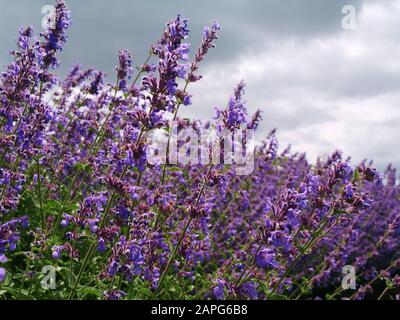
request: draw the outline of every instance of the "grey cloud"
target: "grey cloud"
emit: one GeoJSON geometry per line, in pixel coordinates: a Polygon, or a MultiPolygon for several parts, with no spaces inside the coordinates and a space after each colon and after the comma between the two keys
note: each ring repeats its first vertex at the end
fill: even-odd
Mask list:
{"type": "MultiPolygon", "coordinates": [[[[359,8],[361,0],[322,1],[318,0],[291,0],[287,1],[273,0],[246,1],[214,0],[197,1],[163,0],[112,1],[106,0],[68,0],[73,16],[73,24],[70,31],[70,41],[62,54],[63,64],[61,69],[63,73],[77,60],[86,65],[91,65],[112,74],[116,53],[119,48],[126,48],[134,51],[138,61],[143,61],[151,42],[157,39],[165,22],[179,13],[190,19],[193,47],[199,42],[203,26],[217,19],[223,27],[218,46],[223,49],[212,52],[209,57],[209,62],[231,59],[238,55],[244,50],[264,40],[289,36],[296,37],[310,37],[320,34],[339,31],[341,15],[340,10],[344,4],[352,4],[359,8]]],[[[52,4],[52,0],[0,0],[4,4],[0,14],[0,27],[2,31],[0,62],[6,62],[5,52],[14,45],[12,41],[20,25],[33,24],[39,31],[42,15],[40,10],[43,5],[52,4]]]]}

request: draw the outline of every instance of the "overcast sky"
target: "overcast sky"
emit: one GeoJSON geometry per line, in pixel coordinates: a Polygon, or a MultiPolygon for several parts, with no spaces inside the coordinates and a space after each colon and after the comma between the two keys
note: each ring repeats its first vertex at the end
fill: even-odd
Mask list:
{"type": "MultiPolygon", "coordinates": [[[[194,104],[184,111],[184,115],[206,119],[212,117],[214,106],[225,105],[236,83],[242,79],[247,83],[246,94],[250,112],[262,109],[264,119],[258,135],[259,139],[273,128],[277,128],[281,148],[290,143],[295,151],[305,151],[312,162],[317,156],[330,153],[337,148],[352,156],[354,163],[368,157],[381,169],[391,162],[400,168],[400,90],[400,0],[201,0],[69,0],[73,22],[69,34],[69,41],[61,55],[62,65],[59,73],[64,74],[76,62],[105,71],[112,81],[117,50],[123,48],[133,52],[135,63],[142,64],[151,43],[158,38],[165,22],[179,13],[190,20],[191,42],[194,51],[200,39],[203,27],[216,19],[222,26],[219,41],[200,68],[205,78],[190,88],[194,96],[194,104]],[[355,31],[342,29],[343,5],[353,5],[357,14],[355,31]]],[[[19,26],[32,24],[39,32],[42,17],[41,8],[53,0],[0,0],[0,65],[8,62],[7,52],[14,47],[14,40],[19,26]]]]}

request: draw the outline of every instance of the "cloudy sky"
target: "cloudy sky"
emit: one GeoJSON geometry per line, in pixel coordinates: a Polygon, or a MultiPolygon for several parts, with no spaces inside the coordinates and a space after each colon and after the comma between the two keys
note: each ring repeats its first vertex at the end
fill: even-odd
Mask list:
{"type": "MultiPolygon", "coordinates": [[[[61,57],[63,63],[59,73],[63,74],[76,62],[105,71],[112,81],[117,49],[123,48],[132,51],[137,65],[142,63],[152,42],[158,38],[165,22],[179,13],[189,19],[192,33],[191,42],[194,51],[200,39],[203,27],[216,19],[223,26],[217,46],[202,65],[203,80],[190,88],[194,96],[194,104],[183,113],[188,116],[206,119],[212,117],[214,106],[225,105],[236,83],[242,79],[247,82],[246,93],[250,112],[262,108],[264,118],[259,134],[259,139],[273,128],[278,128],[278,137],[282,148],[291,143],[294,151],[305,151],[310,160],[315,160],[316,156],[328,154],[337,148],[352,156],[354,162],[365,158],[372,159],[380,169],[392,162],[400,168],[400,89],[400,0],[228,0],[69,0],[73,21],[69,34],[70,39],[61,57]],[[356,30],[347,30],[342,28],[342,7],[346,5],[353,5],[356,11],[356,30]]],[[[11,49],[19,26],[32,24],[39,31],[42,17],[41,8],[53,0],[0,0],[0,65],[8,62],[7,52],[11,49]]]]}

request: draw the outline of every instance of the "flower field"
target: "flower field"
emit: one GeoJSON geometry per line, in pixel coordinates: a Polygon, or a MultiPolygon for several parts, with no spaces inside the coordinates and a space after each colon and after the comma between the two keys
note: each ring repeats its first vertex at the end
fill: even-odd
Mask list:
{"type": "Polygon", "coordinates": [[[376,171],[372,162],[352,163],[339,150],[310,164],[304,154],[279,149],[274,130],[254,147],[250,172],[239,174],[235,164],[219,161],[228,154],[224,144],[238,130],[248,130],[241,141],[258,128],[263,113],[248,114],[244,95],[245,84],[241,81],[227,99],[227,104],[217,108],[211,122],[181,118],[179,111],[192,107],[191,84],[201,80],[201,63],[216,45],[221,29],[217,21],[205,28],[198,49],[189,47],[189,22],[179,15],[167,23],[158,40],[151,46],[147,60],[136,62],[126,49],[116,53],[115,83],[109,84],[103,72],[76,64],[63,80],[54,73],[59,65],[58,54],[67,43],[67,34],[71,21],[71,14],[64,0],[58,0],[48,28],[38,35],[31,27],[20,28],[10,64],[5,67],[0,77],[0,299],[258,299],[262,300],[311,299],[400,299],[400,189],[395,168],[389,165],[384,172],[376,171]],[[175,123],[177,133],[190,131],[199,134],[211,129],[220,137],[193,153],[193,136],[172,134],[170,123],[175,123]],[[161,151],[151,145],[150,134],[159,129],[167,138],[164,161],[150,161],[150,148],[157,154],[161,151]],[[175,138],[180,161],[188,154],[202,160],[197,162],[174,161],[172,142],[175,138]],[[218,155],[208,153],[212,144],[218,148],[218,155]]]}

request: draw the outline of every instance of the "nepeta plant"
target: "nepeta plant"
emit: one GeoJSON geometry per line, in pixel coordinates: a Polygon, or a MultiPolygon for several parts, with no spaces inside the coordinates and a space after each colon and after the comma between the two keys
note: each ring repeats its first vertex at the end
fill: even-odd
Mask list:
{"type": "MultiPolygon", "coordinates": [[[[198,164],[175,164],[167,157],[164,163],[149,163],[145,153],[150,146],[148,133],[155,129],[166,130],[168,151],[172,140],[169,124],[174,121],[179,132],[189,128],[199,133],[210,128],[220,132],[244,128],[256,130],[261,120],[261,111],[249,117],[244,97],[244,82],[239,83],[225,107],[217,107],[213,123],[179,118],[179,110],[192,104],[190,84],[200,80],[199,67],[210,49],[214,48],[220,26],[215,22],[204,30],[201,44],[190,61],[188,21],[179,16],[168,22],[159,40],[150,48],[148,58],[135,69],[132,55],[126,50],[118,51],[115,84],[109,84],[103,72],[75,65],[63,81],[53,73],[59,63],[57,56],[67,40],[66,32],[70,24],[70,13],[64,1],[57,0],[50,28],[36,38],[31,27],[20,30],[12,60],[1,75],[0,90],[0,299],[32,298],[37,299],[152,299],[156,298],[203,299],[369,298],[395,298],[399,288],[400,191],[395,169],[390,166],[382,176],[366,162],[353,166],[338,151],[314,164],[308,163],[304,154],[292,153],[289,148],[280,153],[274,130],[255,150],[254,171],[247,175],[237,175],[233,166],[209,159],[198,164]],[[342,270],[345,265],[355,266],[357,289],[352,291],[341,288],[342,270]],[[45,266],[53,266],[57,276],[55,290],[41,285],[45,266]]],[[[223,160],[225,135],[215,141],[223,160]]],[[[187,140],[177,142],[178,148],[186,152],[187,140]]]]}

